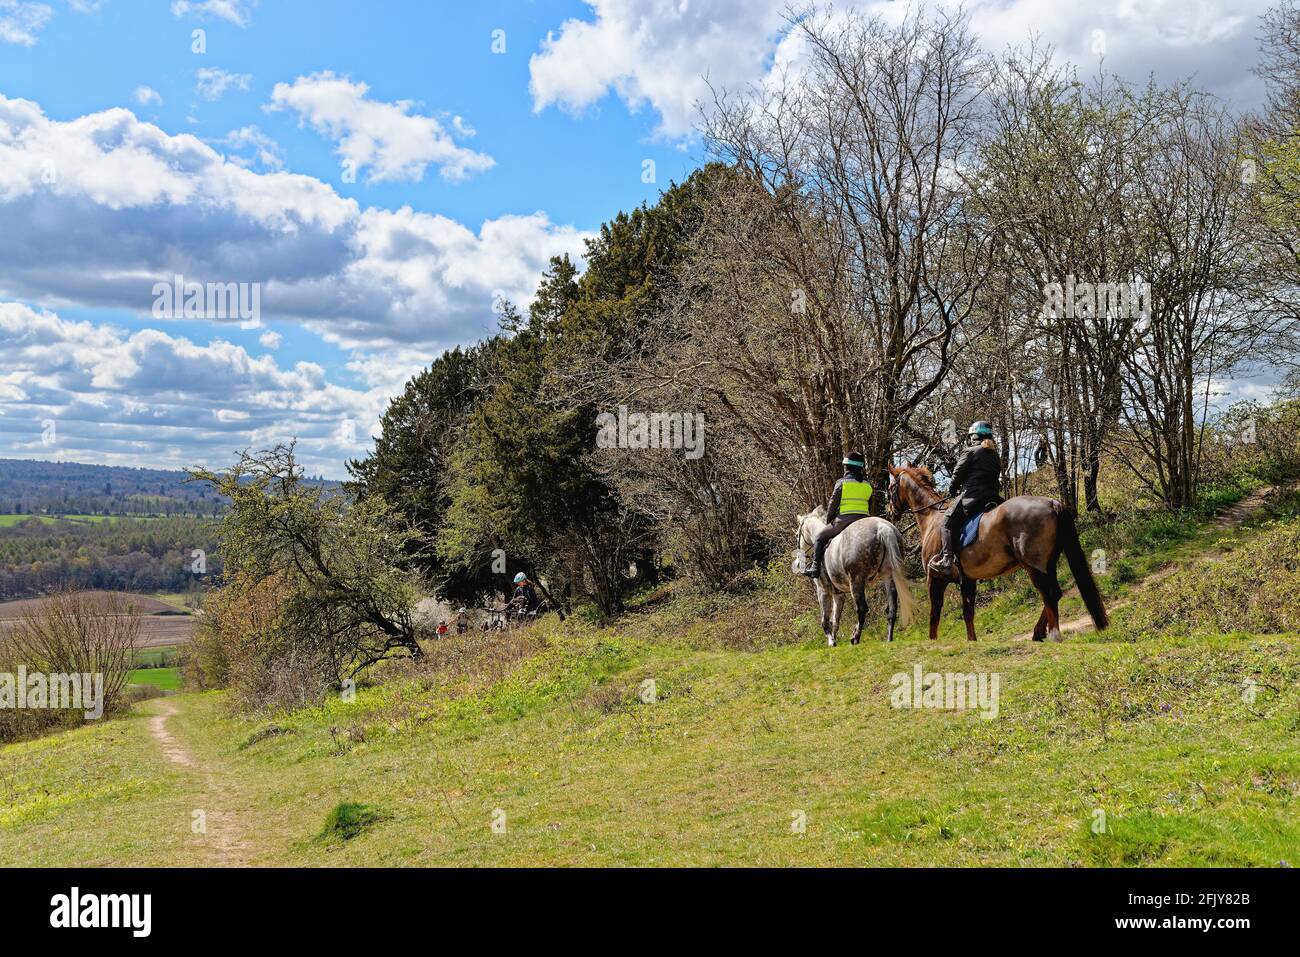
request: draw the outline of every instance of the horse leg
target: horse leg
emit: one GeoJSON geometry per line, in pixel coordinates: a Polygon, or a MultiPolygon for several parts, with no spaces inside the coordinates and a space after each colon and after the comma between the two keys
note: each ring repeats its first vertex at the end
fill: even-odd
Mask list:
{"type": "Polygon", "coordinates": [[[828,634],[828,645],[833,648],[836,643],[836,638],[842,617],[843,607],[843,596],[839,593],[834,593],[831,598],[832,608],[831,619],[831,629],[828,634]]]}
{"type": "Polygon", "coordinates": [[[966,628],[968,641],[976,641],[974,625],[976,590],[976,580],[964,576],[961,583],[962,608],[964,621],[966,628]]]}
{"type": "Polygon", "coordinates": [[[867,612],[867,604],[865,592],[865,583],[855,583],[853,593],[857,618],[857,624],[850,643],[857,646],[860,642],[867,612]]]}
{"type": "Polygon", "coordinates": [[[944,594],[949,581],[931,576],[929,584],[930,600],[930,620],[929,637],[931,641],[937,639],[939,623],[944,600],[944,594]]]}
{"type": "Polygon", "coordinates": [[[1046,607],[1045,606],[1034,628],[1032,635],[1032,640],[1040,642],[1043,641],[1046,633],[1047,615],[1046,607]]]}
{"type": "Polygon", "coordinates": [[[886,641],[893,642],[894,632],[897,619],[899,602],[897,589],[892,578],[886,578],[885,583],[887,618],[888,623],[886,641]]]}
{"type": "MultiPolygon", "coordinates": [[[[1044,603],[1044,608],[1040,621],[1040,627],[1045,622],[1047,629],[1046,636],[1049,641],[1060,641],[1058,602],[1063,594],[1057,579],[1055,569],[1052,568],[1042,572],[1030,569],[1030,576],[1044,603]]],[[[1034,635],[1038,634],[1037,627],[1034,635]]]]}
{"type": "Polygon", "coordinates": [[[818,598],[821,614],[821,627],[829,645],[834,646],[834,632],[831,622],[831,596],[818,582],[817,587],[818,598]]]}

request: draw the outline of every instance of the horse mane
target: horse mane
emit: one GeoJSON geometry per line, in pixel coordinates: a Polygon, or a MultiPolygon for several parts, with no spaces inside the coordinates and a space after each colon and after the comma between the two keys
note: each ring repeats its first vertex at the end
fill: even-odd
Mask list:
{"type": "Polygon", "coordinates": [[[906,474],[914,480],[925,487],[930,491],[937,493],[934,476],[929,468],[924,466],[914,466],[908,465],[900,468],[899,472],[906,474]]]}

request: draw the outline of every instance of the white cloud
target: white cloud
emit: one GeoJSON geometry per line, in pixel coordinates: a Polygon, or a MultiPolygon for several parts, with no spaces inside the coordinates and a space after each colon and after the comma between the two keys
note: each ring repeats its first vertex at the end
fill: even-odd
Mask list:
{"type": "Polygon", "coordinates": [[[256,4],[256,0],[175,0],[170,9],[174,16],[181,17],[191,14],[202,16],[210,16],[227,21],[241,27],[247,26],[251,9],[256,4]]]}
{"type": "Polygon", "coordinates": [[[171,135],[119,108],[64,121],[48,119],[34,102],[0,97],[0,296],[55,305],[63,303],[150,312],[153,283],[180,274],[196,282],[260,282],[263,319],[299,321],[344,349],[426,356],[458,342],[471,341],[496,328],[491,306],[498,293],[526,305],[550,256],[566,253],[580,260],[586,236],[574,228],[553,224],[545,214],[504,215],[472,228],[446,217],[405,209],[364,208],[314,178],[278,170],[257,172],[229,160],[192,134],[171,135]]]}
{"type": "Polygon", "coordinates": [[[219,68],[209,67],[196,70],[196,91],[207,100],[214,101],[218,99],[231,89],[243,91],[249,90],[253,77],[249,74],[231,73],[219,68]]]}
{"type": "MultiPolygon", "coordinates": [[[[580,113],[611,92],[633,109],[647,105],[659,115],[658,134],[676,138],[688,134],[697,118],[696,102],[709,102],[709,88],[735,88],[762,80],[774,61],[778,61],[788,0],[713,0],[707,4],[667,0],[587,0],[595,18],[565,20],[530,59],[530,85],[535,111],[555,106],[580,113]]],[[[1137,5],[1131,0],[1101,0],[1083,5],[1040,0],[940,0],[939,7],[967,9],[986,49],[997,52],[1009,44],[1022,45],[1034,34],[1057,48],[1059,59],[1076,63],[1084,73],[1092,73],[1100,58],[1093,52],[1095,31],[1103,31],[1107,68],[1140,83],[1151,73],[1166,83],[1195,71],[1198,83],[1238,103],[1250,103],[1258,94],[1258,84],[1243,67],[1256,61],[1257,19],[1271,0],[1152,0],[1137,5]]],[[[879,0],[840,0],[839,8],[856,7],[895,21],[914,6],[879,0]]]]}
{"type": "MultiPolygon", "coordinates": [[[[429,165],[435,165],[443,177],[454,182],[494,166],[493,158],[458,145],[439,121],[433,117],[411,113],[414,104],[406,99],[390,103],[367,98],[368,86],[327,71],[296,79],[293,84],[277,83],[272,92],[270,110],[291,110],[337,144],[337,153],[356,170],[367,168],[369,181],[420,181],[429,165]]],[[[473,134],[458,116],[452,126],[463,136],[473,134]]]]}
{"type": "Polygon", "coordinates": [[[0,302],[0,351],[6,358],[0,378],[0,454],[117,464],[227,465],[235,449],[297,438],[307,468],[339,476],[344,457],[357,454],[376,427],[388,394],[377,389],[355,390],[329,382],[320,366],[303,361],[284,368],[272,356],[252,357],[242,347],[218,340],[205,345],[151,328],[130,333],[114,327],[67,319],[14,302],[0,302]],[[42,422],[55,421],[54,445],[42,444],[42,422]],[[352,422],[358,442],[345,444],[345,422],[352,422]]]}
{"type": "Polygon", "coordinates": [[[283,159],[279,145],[255,125],[250,125],[232,131],[216,143],[230,148],[233,152],[227,157],[229,161],[246,168],[259,166],[264,170],[277,170],[283,168],[283,159]]]}
{"type": "Polygon", "coordinates": [[[141,85],[136,88],[133,95],[136,102],[142,105],[148,105],[152,103],[162,104],[163,100],[162,96],[155,90],[150,87],[145,85],[141,85]]]}
{"type": "Polygon", "coordinates": [[[259,339],[259,343],[264,347],[271,350],[278,349],[282,341],[282,336],[278,333],[269,330],[262,333],[259,339]]]}
{"type": "Polygon", "coordinates": [[[35,45],[39,33],[48,22],[52,14],[52,8],[44,3],[28,2],[24,0],[0,0],[0,41],[29,47],[35,45]]]}

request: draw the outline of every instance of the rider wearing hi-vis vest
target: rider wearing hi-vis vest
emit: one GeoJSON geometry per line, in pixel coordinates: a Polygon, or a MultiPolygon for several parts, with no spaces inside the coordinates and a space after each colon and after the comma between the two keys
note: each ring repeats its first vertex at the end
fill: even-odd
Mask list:
{"type": "Polygon", "coordinates": [[[812,563],[803,571],[805,575],[815,578],[820,576],[822,560],[827,547],[833,538],[854,522],[869,515],[873,488],[864,478],[865,461],[861,453],[852,452],[845,456],[842,462],[846,472],[836,483],[827,506],[827,525],[815,538],[812,563]]]}

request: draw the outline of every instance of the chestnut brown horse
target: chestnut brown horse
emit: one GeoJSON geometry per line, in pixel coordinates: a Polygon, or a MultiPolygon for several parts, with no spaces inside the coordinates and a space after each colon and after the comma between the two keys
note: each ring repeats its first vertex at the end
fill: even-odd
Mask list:
{"type": "MultiPolygon", "coordinates": [[[[977,580],[991,579],[1024,567],[1045,605],[1033,632],[1033,641],[1060,640],[1058,603],[1062,595],[1056,572],[1058,558],[1063,552],[1095,627],[1100,631],[1109,625],[1106,610],[1081,546],[1072,512],[1055,499],[1024,494],[1010,499],[984,514],[976,542],[958,551],[964,619],[968,640],[975,640],[974,617],[977,580]]],[[[891,520],[910,512],[916,516],[922,549],[922,562],[927,569],[931,607],[929,638],[935,640],[948,581],[928,572],[929,560],[941,550],[940,526],[946,516],[945,499],[936,491],[930,470],[916,466],[892,467],[887,499],[891,520]]]]}

